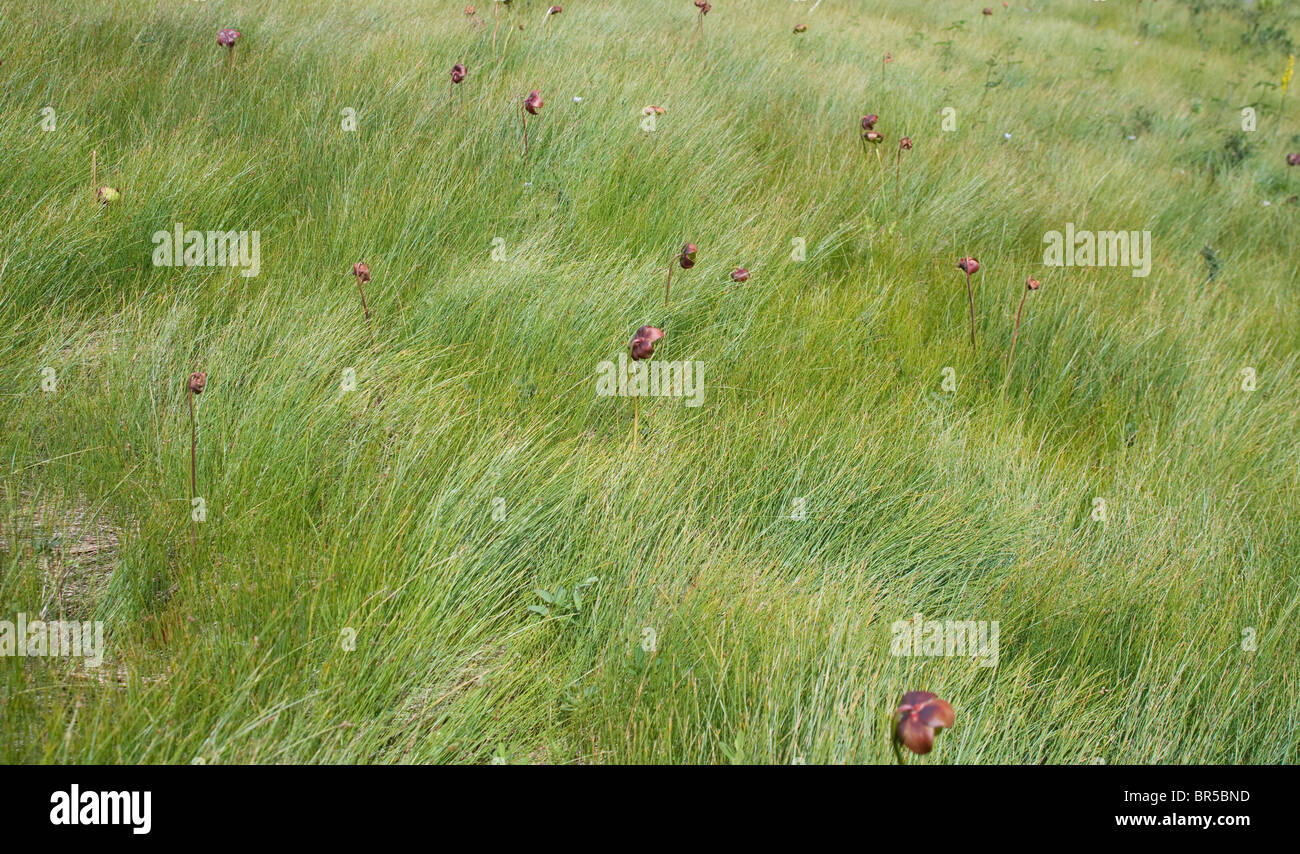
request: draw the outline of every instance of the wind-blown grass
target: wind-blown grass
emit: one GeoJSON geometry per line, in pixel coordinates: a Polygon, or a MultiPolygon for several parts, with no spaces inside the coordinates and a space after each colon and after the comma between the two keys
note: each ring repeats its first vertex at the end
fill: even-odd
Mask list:
{"type": "MultiPolygon", "coordinates": [[[[1236,11],[1029,0],[984,20],[970,2],[715,2],[697,45],[688,1],[572,2],[544,33],[541,2],[514,0],[499,29],[469,26],[455,2],[91,3],[52,0],[7,11],[13,38],[0,71],[0,400],[0,620],[22,613],[106,621],[108,658],[97,672],[65,659],[0,658],[0,762],[891,762],[889,714],[904,690],[935,690],[957,710],[927,762],[1296,762],[1300,457],[1297,206],[1286,202],[1284,154],[1297,148],[1299,96],[1276,93],[1287,51],[1242,41],[1251,20],[1236,11]],[[704,363],[705,405],[648,398],[633,453],[628,402],[594,396],[595,373],[643,323],[665,329],[656,357],[704,363]],[[1000,622],[999,665],[890,655],[891,624],[914,616],[1000,622]],[[1042,267],[1042,235],[1065,226],[1152,231],[1152,271],[1042,267]],[[152,233],[185,227],[261,231],[261,272],[152,266],[152,233]],[[191,569],[187,376],[209,373],[197,406],[199,483],[208,506],[191,569]],[[858,140],[861,114],[875,112],[888,147],[912,137],[905,170],[881,169],[858,140]],[[1016,306],[1029,274],[1044,283],[1021,327],[1010,388],[1002,395],[1016,306]],[[667,253],[689,240],[700,247],[695,267],[661,297],[667,253]],[[547,100],[521,157],[518,103],[533,88],[547,100]],[[1248,102],[1261,118],[1239,163],[1224,153],[1248,102]],[[530,612],[546,592],[594,578],[581,603],[530,612]],[[91,149],[121,201],[95,206],[88,183],[91,149]],[[974,355],[959,256],[976,256],[974,355]],[[111,560],[76,552],[91,527],[113,532],[111,560]],[[233,71],[214,37],[221,26],[242,31],[233,71]],[[349,269],[369,263],[367,329],[349,269]],[[652,134],[640,129],[644,104],[664,105],[652,134]],[[449,108],[446,69],[468,66],[449,108]],[[41,391],[42,367],[56,370],[57,392],[41,391]],[[344,369],[356,369],[357,391],[339,391],[344,369]],[[44,106],[57,111],[57,130],[40,130],[44,106]]],[[[1295,12],[1274,11],[1298,40],[1295,12]]]]}

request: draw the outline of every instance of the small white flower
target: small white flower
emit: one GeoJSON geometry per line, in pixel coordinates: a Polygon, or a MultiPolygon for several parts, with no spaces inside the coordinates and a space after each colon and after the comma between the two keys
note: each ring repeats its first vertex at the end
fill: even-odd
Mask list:
{"type": "Polygon", "coordinates": [[[1264,200],[1262,204],[1264,205],[1262,206],[1271,206],[1271,202],[1267,200],[1264,200]]]}
{"type": "Polygon", "coordinates": [[[580,96],[574,96],[572,101],[576,104],[577,103],[581,103],[584,99],[580,96]]]}
{"type": "Polygon", "coordinates": [[[1012,134],[1008,132],[1004,132],[1004,139],[1009,140],[1012,138],[1012,134]]]}

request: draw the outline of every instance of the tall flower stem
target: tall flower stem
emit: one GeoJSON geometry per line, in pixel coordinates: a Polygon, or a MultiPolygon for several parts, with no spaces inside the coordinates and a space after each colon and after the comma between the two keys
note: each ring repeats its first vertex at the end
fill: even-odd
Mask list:
{"type": "Polygon", "coordinates": [[[371,316],[367,301],[360,278],[357,278],[357,284],[363,306],[364,315],[366,320],[369,321],[371,316]]]}
{"type": "Polygon", "coordinates": [[[1003,393],[1005,395],[1008,389],[1015,349],[1024,306],[1030,291],[1026,288],[1019,305],[1013,329],[1013,334],[1008,357],[1006,378],[1004,382],[1003,393]]]}
{"type": "MultiPolygon", "coordinates": [[[[197,494],[196,465],[196,451],[197,441],[196,420],[193,389],[188,389],[188,397],[191,427],[191,482],[190,499],[191,513],[193,513],[194,501],[197,494]]],[[[197,554],[195,524],[192,518],[191,525],[191,542],[193,559],[197,564],[197,554]]]]}
{"type": "Polygon", "coordinates": [[[973,292],[971,286],[971,273],[966,270],[966,284],[968,295],[968,299],[970,310],[971,339],[973,353],[976,349],[975,316],[973,298],[973,292]]]}
{"type": "Polygon", "coordinates": [[[527,162],[528,150],[527,112],[522,104],[520,108],[523,126],[523,154],[525,162],[527,162]]]}
{"type": "Polygon", "coordinates": [[[97,150],[92,150],[92,197],[98,198],[97,164],[97,150]]]}
{"type": "Polygon", "coordinates": [[[671,279],[674,265],[677,260],[675,256],[670,262],[665,291],[665,306],[669,305],[669,296],[671,283],[671,279]]]}

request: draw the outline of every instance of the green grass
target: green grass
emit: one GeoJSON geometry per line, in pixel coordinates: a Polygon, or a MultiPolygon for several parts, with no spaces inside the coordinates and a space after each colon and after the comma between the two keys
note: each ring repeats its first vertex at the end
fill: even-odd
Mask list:
{"type": "Polygon", "coordinates": [[[1300,146],[1300,92],[1278,89],[1300,14],[1280,3],[1253,15],[1234,4],[1020,1],[986,19],[974,2],[718,0],[703,24],[707,63],[689,0],[568,4],[542,33],[543,2],[512,2],[493,53],[491,2],[475,30],[454,2],[51,1],[6,6],[0,130],[0,620],[22,613],[105,621],[108,658],[97,672],[65,658],[0,658],[0,760],[7,762],[891,762],[889,713],[904,690],[933,690],[954,704],[958,721],[923,762],[1296,762],[1300,521],[1298,216],[1283,157],[1300,146]],[[666,330],[657,358],[704,363],[705,405],[648,398],[634,452],[631,400],[594,396],[596,369],[647,322],[666,330]],[[175,225],[261,232],[261,272],[152,266],[150,235],[175,225]],[[1065,227],[1152,231],[1152,272],[1042,266],[1042,235],[1065,227]],[[890,655],[891,624],[920,612],[928,619],[999,621],[999,663],[890,655]],[[208,521],[190,525],[187,374],[210,373],[199,407],[198,477],[208,521]],[[1028,274],[1044,282],[1028,302],[1007,394],[1002,392],[1015,310],[1028,274]],[[538,615],[539,594],[593,578],[580,606],[538,615]],[[547,99],[521,159],[518,100],[534,87],[547,99]],[[979,351],[972,355],[961,254],[983,263],[974,280],[979,351]],[[669,253],[688,239],[699,259],[662,294],[669,253]],[[879,113],[884,169],[859,141],[858,117],[879,113]],[[101,209],[90,193],[90,151],[122,201],[101,209]],[[349,269],[362,259],[372,267],[368,326],[349,269]],[[221,26],[242,29],[233,73],[214,37],[221,26]],[[915,139],[895,185],[894,148],[903,133],[915,139]],[[448,70],[457,61],[470,70],[448,107],[448,70]],[[666,107],[653,134],[640,130],[644,104],[666,107]],[[1241,132],[1244,105],[1257,108],[1258,130],[1241,132]],[[343,369],[356,369],[358,391],[339,392],[343,369]]]}

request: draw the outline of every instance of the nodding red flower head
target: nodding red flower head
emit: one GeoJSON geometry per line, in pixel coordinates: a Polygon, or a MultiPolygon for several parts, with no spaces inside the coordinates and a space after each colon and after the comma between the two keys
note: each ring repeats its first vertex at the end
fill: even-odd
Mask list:
{"type": "Polygon", "coordinates": [[[883,63],[887,63],[892,62],[894,58],[893,59],[892,53],[886,53],[883,58],[883,63]]]}
{"type": "Polygon", "coordinates": [[[532,90],[524,99],[524,108],[529,114],[536,115],[543,106],[543,98],[537,90],[532,90]]]}
{"type": "Polygon", "coordinates": [[[750,272],[747,268],[737,267],[731,272],[731,280],[741,283],[747,281],[750,276],[750,272]]]}
{"type": "Polygon", "coordinates": [[[884,135],[873,130],[869,130],[864,135],[864,139],[873,144],[880,144],[884,139],[884,135]]]}
{"type": "Polygon", "coordinates": [[[982,10],[982,14],[986,16],[991,16],[993,13],[993,9],[990,7],[986,7],[982,10]]]}
{"type": "Polygon", "coordinates": [[[701,15],[707,14],[711,10],[711,5],[705,0],[695,0],[694,5],[700,9],[701,15]]]}
{"type": "Polygon", "coordinates": [[[796,33],[802,33],[807,31],[807,25],[802,23],[797,25],[792,29],[796,33]]]}
{"type": "Polygon", "coordinates": [[[861,119],[861,126],[865,132],[873,129],[878,120],[878,116],[875,114],[868,114],[861,119]]]}
{"type": "Polygon", "coordinates": [[[467,16],[471,16],[475,15],[476,11],[475,7],[472,5],[467,5],[464,9],[464,14],[467,16]]]}
{"type": "Polygon", "coordinates": [[[896,724],[895,738],[915,754],[924,755],[932,750],[936,730],[951,727],[955,724],[955,713],[951,705],[930,692],[913,691],[905,693],[894,714],[896,724]]]}
{"type": "Polygon", "coordinates": [[[452,83],[458,84],[466,78],[467,70],[463,64],[458,63],[453,66],[450,73],[452,83]]]}
{"type": "Polygon", "coordinates": [[[694,266],[697,249],[696,245],[692,243],[686,243],[683,247],[678,257],[678,262],[683,269],[689,269],[694,266]]]}
{"type": "Polygon", "coordinates": [[[980,268],[980,263],[975,258],[968,256],[964,256],[957,262],[957,267],[969,275],[977,273],[980,268]]]}
{"type": "Polygon", "coordinates": [[[561,13],[563,11],[561,6],[555,5],[551,5],[548,10],[548,15],[553,15],[561,13]]]}
{"type": "Polygon", "coordinates": [[[207,377],[206,372],[193,372],[188,379],[188,388],[190,392],[196,395],[202,393],[206,387],[207,377]]]}
{"type": "Polygon", "coordinates": [[[653,355],[656,342],[664,337],[663,331],[659,328],[643,324],[635,333],[628,346],[634,361],[648,359],[653,355]]]}
{"type": "Polygon", "coordinates": [[[666,112],[663,107],[656,105],[648,105],[643,107],[642,114],[647,116],[653,114],[658,115],[662,115],[666,112]]]}
{"type": "Polygon", "coordinates": [[[222,29],[218,31],[217,42],[219,46],[233,47],[236,41],[241,37],[241,33],[237,30],[233,29],[222,29]]]}
{"type": "Polygon", "coordinates": [[[352,271],[354,276],[356,276],[361,283],[368,283],[370,280],[370,269],[366,263],[362,262],[358,262],[354,264],[352,271]]]}
{"type": "Polygon", "coordinates": [[[1037,279],[1032,276],[1028,276],[1026,283],[1027,290],[1034,291],[1038,290],[1042,284],[1037,279]]]}
{"type": "Polygon", "coordinates": [[[913,140],[909,137],[905,136],[900,139],[900,149],[907,150],[911,150],[913,147],[913,140]]]}
{"type": "Polygon", "coordinates": [[[1289,166],[1295,166],[1300,165],[1300,153],[1291,153],[1286,156],[1286,161],[1289,166]]]}

